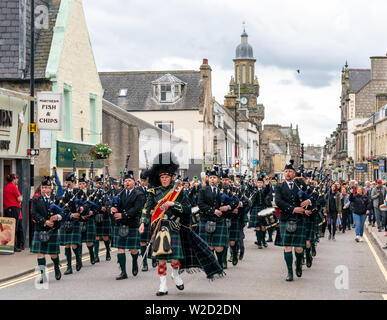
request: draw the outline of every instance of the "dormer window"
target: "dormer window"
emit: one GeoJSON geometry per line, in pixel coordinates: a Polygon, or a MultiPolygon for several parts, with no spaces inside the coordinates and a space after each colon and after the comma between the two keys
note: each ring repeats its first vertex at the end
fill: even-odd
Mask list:
{"type": "Polygon", "coordinates": [[[153,97],[157,102],[162,104],[167,103],[172,104],[178,101],[182,97],[183,89],[186,83],[174,76],[170,74],[166,74],[158,79],[152,82],[153,90],[153,97]]]}
{"type": "Polygon", "coordinates": [[[119,97],[126,97],[127,95],[128,88],[127,90],[127,88],[123,88],[119,90],[119,97]]]}

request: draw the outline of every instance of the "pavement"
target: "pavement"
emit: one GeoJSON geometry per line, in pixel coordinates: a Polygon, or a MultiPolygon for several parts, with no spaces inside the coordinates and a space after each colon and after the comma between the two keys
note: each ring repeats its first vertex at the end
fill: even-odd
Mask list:
{"type": "Polygon", "coordinates": [[[370,236],[370,239],[378,250],[378,252],[383,258],[387,260],[387,236],[385,236],[385,231],[380,232],[379,233],[375,223],[375,227],[372,227],[366,220],[365,227],[366,234],[370,236]]]}
{"type": "MultiPolygon", "coordinates": [[[[30,248],[26,248],[21,252],[16,252],[13,254],[0,254],[0,283],[8,281],[30,273],[34,272],[37,266],[37,258],[36,254],[30,252],[30,248]]],[[[61,265],[67,265],[67,261],[64,252],[64,247],[60,247],[60,251],[61,251],[59,256],[61,265]]],[[[104,259],[105,255],[105,246],[101,240],[100,247],[100,251],[99,255],[100,259],[104,259]]],[[[89,252],[87,248],[85,243],[83,243],[82,254],[83,252],[83,257],[89,256],[89,252]]],[[[46,261],[48,269],[53,266],[53,262],[51,260],[49,256],[46,256],[46,261]]],[[[72,254],[73,262],[75,261],[75,257],[73,251],[72,254]]]]}

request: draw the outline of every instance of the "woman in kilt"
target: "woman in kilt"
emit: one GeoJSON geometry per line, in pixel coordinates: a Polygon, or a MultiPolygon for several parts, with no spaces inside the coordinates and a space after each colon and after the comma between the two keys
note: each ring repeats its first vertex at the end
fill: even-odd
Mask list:
{"type": "Polygon", "coordinates": [[[303,251],[306,246],[306,235],[304,214],[308,216],[311,215],[312,211],[304,209],[312,204],[310,200],[301,201],[298,195],[299,187],[295,184],[294,180],[296,173],[295,169],[293,167],[293,162],[291,159],[291,164],[285,166],[284,175],[286,181],[277,186],[275,192],[275,202],[280,210],[279,234],[276,236],[281,238],[276,241],[276,245],[284,247],[284,256],[288,271],[288,275],[285,281],[293,281],[293,247],[295,248],[296,264],[296,275],[301,278],[302,274],[302,269],[303,251]]]}
{"type": "Polygon", "coordinates": [[[62,223],[60,229],[60,245],[65,247],[65,254],[67,261],[67,269],[64,273],[64,275],[72,274],[72,258],[71,247],[76,257],[76,270],[79,271],[82,267],[82,261],[80,252],[81,242],[81,232],[79,222],[80,215],[77,211],[77,209],[74,201],[70,201],[77,193],[80,189],[74,189],[75,181],[75,176],[73,173],[65,177],[65,183],[67,184],[67,188],[63,196],[63,202],[65,205],[68,204],[69,213],[65,217],[65,223],[62,223]]]}
{"type": "Polygon", "coordinates": [[[133,171],[128,171],[124,177],[124,186],[125,190],[118,196],[118,203],[114,203],[110,211],[113,215],[115,220],[115,224],[113,228],[113,232],[112,247],[118,248],[117,259],[121,269],[121,274],[115,279],[118,280],[127,279],[128,277],[126,271],[126,260],[125,249],[129,249],[132,257],[132,273],[135,277],[138,273],[138,262],[137,264],[140,246],[140,235],[138,229],[143,203],[143,195],[135,188],[135,181],[133,171]]]}
{"type": "Polygon", "coordinates": [[[99,208],[95,215],[96,229],[96,236],[94,244],[95,258],[96,263],[100,262],[99,257],[99,246],[101,238],[104,242],[106,250],[106,261],[111,261],[110,248],[110,242],[109,237],[111,236],[112,230],[111,217],[108,212],[106,206],[105,201],[108,201],[105,197],[104,192],[102,188],[103,176],[100,177],[96,177],[95,185],[98,190],[97,193],[97,201],[101,204],[97,207],[101,207],[99,208]],[[99,219],[99,217],[103,218],[101,222],[99,219]]]}
{"type": "Polygon", "coordinates": [[[53,215],[49,212],[50,207],[51,187],[51,183],[48,177],[41,182],[41,195],[32,199],[32,215],[35,225],[32,243],[31,253],[37,253],[37,260],[41,273],[40,284],[44,283],[46,278],[45,275],[45,270],[46,262],[45,255],[50,255],[54,264],[55,274],[56,281],[61,279],[61,274],[59,266],[59,258],[58,256],[60,252],[58,231],[60,223],[63,217],[61,213],[53,215]],[[48,241],[43,240],[43,235],[48,232],[48,241]]]}

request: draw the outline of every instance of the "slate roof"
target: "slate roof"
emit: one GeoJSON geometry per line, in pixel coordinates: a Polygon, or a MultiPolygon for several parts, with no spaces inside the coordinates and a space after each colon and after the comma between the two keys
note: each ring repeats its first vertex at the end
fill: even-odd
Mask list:
{"type": "MultiPolygon", "coordinates": [[[[25,29],[21,22],[20,11],[21,13],[20,1],[16,0],[0,0],[0,79],[12,80],[29,79],[30,75],[30,24],[30,5],[28,0],[26,4],[25,11],[26,16],[25,21],[25,29]],[[22,67],[23,55],[18,54],[25,51],[25,65],[22,67]],[[25,43],[20,35],[25,34],[25,43]],[[24,68],[21,70],[18,68],[24,68]]],[[[41,29],[35,28],[35,79],[44,79],[47,62],[51,46],[53,31],[59,9],[60,0],[35,0],[35,7],[42,5],[49,7],[49,29],[41,29]]]]}
{"type": "Polygon", "coordinates": [[[283,145],[279,146],[278,144],[274,143],[269,143],[269,149],[271,154],[285,154],[287,150],[286,149],[286,145],[283,145]]]}
{"type": "Polygon", "coordinates": [[[199,110],[200,96],[202,92],[202,88],[200,76],[200,71],[189,71],[154,71],[132,72],[99,72],[100,78],[104,92],[104,98],[127,111],[143,111],[150,110],[154,111],[161,110],[199,110]],[[152,82],[159,79],[168,74],[169,74],[187,84],[184,87],[182,98],[171,104],[164,103],[160,104],[153,97],[153,91],[152,82]],[[124,88],[128,89],[126,97],[119,97],[119,90],[124,88]]]}
{"type": "Polygon", "coordinates": [[[362,89],[371,79],[371,70],[369,69],[349,69],[349,77],[350,89],[356,93],[362,89]]]}

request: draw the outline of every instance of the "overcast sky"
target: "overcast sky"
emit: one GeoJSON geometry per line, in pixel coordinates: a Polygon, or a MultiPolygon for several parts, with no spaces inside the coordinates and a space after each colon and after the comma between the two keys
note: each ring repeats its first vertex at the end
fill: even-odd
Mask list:
{"type": "Polygon", "coordinates": [[[246,31],[256,59],[256,71],[260,84],[259,103],[265,104],[265,115],[264,124],[299,125],[301,141],[307,144],[324,144],[324,140],[336,127],[340,120],[341,70],[347,59],[350,68],[370,68],[370,56],[385,55],[387,51],[386,23],[387,1],[383,0],[360,1],[334,0],[317,1],[303,0],[258,0],[199,0],[189,1],[167,0],[84,0],[84,8],[98,71],[181,70],[199,70],[203,58],[207,58],[212,69],[213,94],[219,103],[223,103],[230,79],[234,75],[233,60],[242,30],[242,22],[246,21],[246,31]]]}

